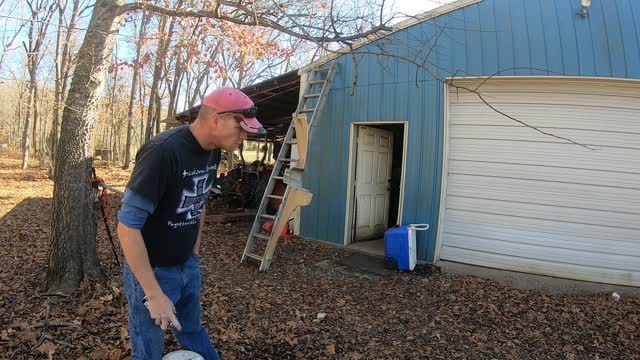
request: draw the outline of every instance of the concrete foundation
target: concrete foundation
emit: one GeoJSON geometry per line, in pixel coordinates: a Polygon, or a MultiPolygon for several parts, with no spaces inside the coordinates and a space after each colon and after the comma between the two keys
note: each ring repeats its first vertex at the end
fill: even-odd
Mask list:
{"type": "Polygon", "coordinates": [[[528,289],[537,289],[556,294],[583,294],[606,293],[611,294],[614,292],[618,293],[622,298],[640,298],[640,287],[632,287],[597,283],[565,279],[546,276],[523,273],[489,268],[445,261],[441,261],[436,264],[444,272],[461,275],[471,275],[493,280],[515,288],[528,289]]]}
{"type": "Polygon", "coordinates": [[[347,246],[348,249],[356,251],[362,253],[371,255],[384,257],[385,250],[384,249],[384,239],[377,239],[375,240],[363,241],[352,243],[347,246]]]}

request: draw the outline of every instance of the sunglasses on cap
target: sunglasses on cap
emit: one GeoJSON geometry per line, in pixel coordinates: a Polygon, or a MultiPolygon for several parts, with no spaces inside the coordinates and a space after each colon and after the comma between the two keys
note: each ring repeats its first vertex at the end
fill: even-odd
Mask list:
{"type": "Polygon", "coordinates": [[[239,114],[247,118],[254,118],[256,117],[258,108],[254,106],[249,108],[241,109],[230,110],[219,112],[219,114],[227,114],[225,113],[239,114]]]}
{"type": "Polygon", "coordinates": [[[239,116],[233,116],[233,119],[239,124],[244,124],[243,128],[244,127],[246,129],[248,128],[256,131],[260,129],[259,127],[255,127],[250,125],[245,122],[244,118],[243,118],[239,116]]]}

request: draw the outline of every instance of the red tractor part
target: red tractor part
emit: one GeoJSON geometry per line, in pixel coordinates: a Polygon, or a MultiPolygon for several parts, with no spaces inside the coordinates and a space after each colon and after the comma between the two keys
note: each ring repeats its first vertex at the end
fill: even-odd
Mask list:
{"type": "MultiPolygon", "coordinates": [[[[286,243],[290,242],[292,237],[292,233],[290,230],[289,222],[287,222],[281,234],[281,238],[283,239],[284,243],[286,243]]],[[[271,234],[274,225],[274,221],[270,220],[263,223],[262,227],[261,227],[264,232],[268,234],[271,234]]]]}

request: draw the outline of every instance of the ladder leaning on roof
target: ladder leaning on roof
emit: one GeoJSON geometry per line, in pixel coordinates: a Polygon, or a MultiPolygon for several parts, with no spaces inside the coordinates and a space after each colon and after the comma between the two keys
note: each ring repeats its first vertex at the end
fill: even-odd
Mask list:
{"type": "Polygon", "coordinates": [[[260,271],[265,271],[269,269],[278,240],[293,211],[300,206],[306,206],[311,202],[312,194],[302,186],[302,175],[304,170],[309,139],[316,122],[326,100],[337,65],[333,62],[328,66],[311,68],[307,74],[307,85],[300,100],[285,137],[260,204],[245,246],[241,261],[252,259],[260,262],[260,271]],[[280,200],[280,204],[275,215],[267,215],[267,206],[271,200],[280,200]],[[273,220],[273,226],[269,234],[261,233],[261,226],[263,221],[273,220]],[[286,187],[283,195],[273,194],[277,180],[283,181],[286,187]],[[254,253],[258,241],[267,241],[263,255],[259,255],[254,253]],[[298,158],[294,159],[287,157],[294,143],[297,147],[298,158]],[[282,165],[290,164],[290,169],[282,165]]]}

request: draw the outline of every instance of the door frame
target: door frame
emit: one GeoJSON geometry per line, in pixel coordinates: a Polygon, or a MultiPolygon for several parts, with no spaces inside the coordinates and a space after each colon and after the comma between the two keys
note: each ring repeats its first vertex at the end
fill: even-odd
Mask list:
{"type": "Polygon", "coordinates": [[[400,193],[398,207],[398,213],[396,222],[401,224],[402,222],[404,197],[405,193],[405,181],[408,135],[408,121],[394,120],[389,121],[355,122],[350,123],[349,138],[349,153],[347,175],[347,186],[345,220],[343,244],[345,246],[349,245],[353,241],[355,183],[356,167],[357,141],[358,129],[360,126],[383,125],[402,125],[403,127],[401,176],[400,183],[400,193]]]}

